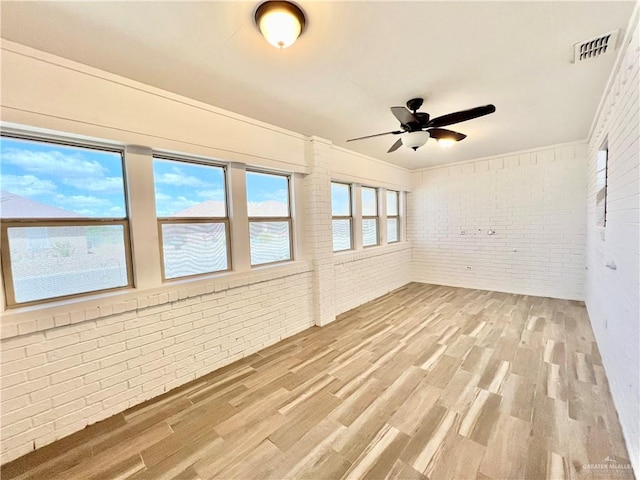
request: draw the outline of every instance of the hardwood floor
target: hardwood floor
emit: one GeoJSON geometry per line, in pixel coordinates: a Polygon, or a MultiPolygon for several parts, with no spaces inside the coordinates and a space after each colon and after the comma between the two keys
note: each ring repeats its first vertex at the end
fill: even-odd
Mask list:
{"type": "Polygon", "coordinates": [[[315,327],[156,399],[134,408],[3,466],[2,479],[96,479],[347,479],[366,478],[409,479],[633,479],[602,364],[583,304],[577,302],[413,283],[342,315],[335,323],[321,329],[315,327]]]}

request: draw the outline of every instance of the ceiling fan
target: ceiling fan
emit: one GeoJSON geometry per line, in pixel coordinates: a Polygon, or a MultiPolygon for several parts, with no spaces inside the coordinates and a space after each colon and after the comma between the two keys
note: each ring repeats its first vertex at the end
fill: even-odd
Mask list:
{"type": "Polygon", "coordinates": [[[462,122],[496,112],[495,106],[491,104],[448,114],[431,119],[429,113],[416,111],[421,107],[423,102],[423,98],[414,98],[406,102],[406,108],[401,106],[391,107],[392,114],[400,121],[401,130],[393,131],[361,137],[350,139],[347,142],[386,135],[403,135],[390,148],[387,153],[391,153],[403,145],[416,150],[425,144],[429,138],[434,138],[440,142],[450,144],[465,139],[466,135],[440,127],[462,122]]]}

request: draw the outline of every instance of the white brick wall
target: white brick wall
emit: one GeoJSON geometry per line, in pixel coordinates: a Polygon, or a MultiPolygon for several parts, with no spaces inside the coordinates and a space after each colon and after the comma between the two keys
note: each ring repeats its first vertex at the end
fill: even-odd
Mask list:
{"type": "Polygon", "coordinates": [[[334,276],[332,242],[331,191],[331,176],[330,165],[332,152],[331,145],[322,139],[313,138],[311,142],[311,149],[309,162],[312,168],[312,173],[305,178],[305,211],[307,248],[313,260],[314,285],[313,298],[316,325],[323,326],[335,320],[335,314],[333,297],[335,292],[334,287],[334,276]]]}
{"type": "Polygon", "coordinates": [[[166,297],[125,302],[123,308],[105,309],[120,312],[70,324],[70,315],[65,316],[67,325],[4,339],[2,343],[2,461],[6,462],[150,398],[156,396],[292,335],[313,325],[312,296],[312,272],[308,266],[291,268],[290,274],[262,280],[256,275],[254,284],[247,280],[243,286],[222,288],[191,296],[178,290],[170,292],[166,297]],[[138,306],[147,303],[154,306],[138,306]]]}
{"type": "Polygon", "coordinates": [[[640,430],[639,426],[640,384],[640,269],[639,265],[640,245],[640,186],[639,57],[638,15],[637,8],[628,31],[632,33],[623,43],[620,56],[599,110],[589,142],[588,155],[588,192],[586,304],[599,348],[636,476],[640,475],[640,430]],[[606,138],[609,146],[606,228],[601,229],[596,226],[596,155],[606,138]],[[608,262],[615,262],[616,270],[605,267],[608,262]]]}
{"type": "Polygon", "coordinates": [[[339,254],[334,257],[335,269],[335,313],[340,314],[394,290],[410,282],[410,270],[411,250],[409,245],[405,243],[365,251],[358,253],[339,254]]]}
{"type": "Polygon", "coordinates": [[[413,246],[411,279],[421,282],[571,299],[583,299],[586,190],[586,144],[542,148],[528,152],[413,172],[413,187],[408,203],[408,237],[413,246]],[[487,235],[490,229],[496,231],[495,235],[487,235]]]}

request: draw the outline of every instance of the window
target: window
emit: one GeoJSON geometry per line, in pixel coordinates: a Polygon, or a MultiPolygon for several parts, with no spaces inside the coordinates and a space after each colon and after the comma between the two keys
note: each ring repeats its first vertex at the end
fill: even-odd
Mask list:
{"type": "Polygon", "coordinates": [[[399,212],[399,192],[395,191],[387,190],[387,243],[399,242],[400,221],[399,212]]]}
{"type": "Polygon", "coordinates": [[[251,264],[253,266],[291,260],[292,253],[289,177],[284,175],[270,174],[252,171],[246,171],[247,209],[249,220],[249,233],[251,264]]]}
{"type": "Polygon", "coordinates": [[[596,226],[603,228],[606,226],[607,214],[607,194],[608,172],[608,146],[606,140],[597,155],[596,178],[596,226]]]}
{"type": "Polygon", "coordinates": [[[352,238],[352,219],[351,196],[351,189],[350,185],[332,182],[331,184],[332,218],[333,252],[353,249],[352,238]]]}
{"type": "Polygon", "coordinates": [[[35,303],[51,299],[131,286],[131,273],[129,231],[125,194],[122,150],[65,144],[37,139],[2,136],[0,142],[2,175],[0,179],[2,263],[7,305],[11,306],[35,303]]]}
{"type": "Polygon", "coordinates": [[[378,192],[376,188],[364,187],[361,188],[362,210],[362,223],[363,245],[364,247],[377,245],[379,241],[378,228],[378,192]]]}
{"type": "Polygon", "coordinates": [[[222,271],[230,270],[229,224],[227,212],[225,173],[224,167],[159,157],[154,157],[153,161],[156,208],[161,246],[163,279],[169,279],[222,271]]]}

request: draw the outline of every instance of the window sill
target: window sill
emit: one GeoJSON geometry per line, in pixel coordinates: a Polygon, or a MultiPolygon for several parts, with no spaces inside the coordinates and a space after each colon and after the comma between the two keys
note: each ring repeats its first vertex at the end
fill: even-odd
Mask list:
{"type": "Polygon", "coordinates": [[[38,332],[49,329],[96,319],[203,295],[308,272],[312,270],[311,262],[304,260],[255,267],[249,272],[227,272],[195,279],[175,280],[156,288],[142,289],[130,288],[107,293],[103,293],[6,310],[2,314],[2,322],[0,336],[3,339],[38,332]]]}
{"type": "Polygon", "coordinates": [[[409,242],[406,241],[402,242],[394,242],[394,243],[382,246],[378,246],[366,247],[366,249],[356,251],[352,250],[341,252],[336,252],[334,255],[334,265],[343,264],[388,254],[409,250],[411,246],[409,242]]]}

